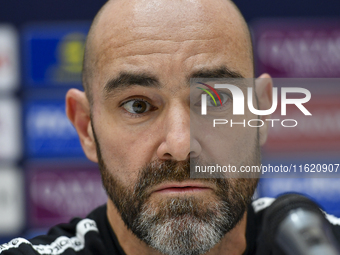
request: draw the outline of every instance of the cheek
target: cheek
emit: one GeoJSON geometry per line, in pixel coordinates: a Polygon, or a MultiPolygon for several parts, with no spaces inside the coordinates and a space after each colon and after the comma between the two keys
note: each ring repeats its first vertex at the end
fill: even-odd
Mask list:
{"type": "Polygon", "coordinates": [[[257,118],[246,113],[244,116],[232,116],[227,119],[228,123],[226,124],[213,126],[213,118],[205,122],[199,128],[195,129],[196,135],[202,148],[202,156],[204,160],[220,163],[226,165],[230,164],[233,165],[238,165],[246,158],[251,157],[255,147],[256,147],[257,135],[257,127],[248,127],[248,120],[257,118]],[[233,126],[231,128],[231,118],[233,122],[233,126]],[[245,128],[243,123],[245,121],[245,128]],[[241,123],[243,124],[234,124],[236,123],[241,123]]]}
{"type": "Polygon", "coordinates": [[[131,185],[136,182],[140,169],[147,164],[151,162],[154,158],[157,141],[153,135],[156,131],[153,127],[146,128],[130,128],[114,121],[98,121],[96,127],[96,133],[100,146],[102,157],[108,169],[114,177],[119,179],[125,185],[131,185]]]}

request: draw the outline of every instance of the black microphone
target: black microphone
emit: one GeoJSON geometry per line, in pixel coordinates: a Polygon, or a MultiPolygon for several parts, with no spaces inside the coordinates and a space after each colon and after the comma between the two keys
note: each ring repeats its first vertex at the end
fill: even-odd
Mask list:
{"type": "Polygon", "coordinates": [[[262,232],[259,243],[257,253],[259,255],[320,255],[339,255],[340,253],[338,245],[332,232],[330,224],[326,219],[323,213],[316,204],[304,196],[297,194],[287,194],[279,197],[273,203],[266,211],[264,215],[262,232]]]}

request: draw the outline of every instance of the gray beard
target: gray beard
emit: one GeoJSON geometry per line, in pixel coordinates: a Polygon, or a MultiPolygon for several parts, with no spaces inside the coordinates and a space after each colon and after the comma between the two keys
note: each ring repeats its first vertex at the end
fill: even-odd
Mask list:
{"type": "Polygon", "coordinates": [[[134,222],[133,227],[147,244],[164,254],[173,255],[197,255],[206,253],[218,243],[222,239],[226,232],[225,226],[231,224],[228,213],[229,209],[227,204],[222,202],[210,202],[203,218],[195,216],[194,207],[197,206],[197,199],[189,197],[187,198],[172,198],[162,203],[161,207],[163,212],[160,216],[156,209],[149,205],[143,206],[142,211],[139,216],[134,222]]]}
{"type": "MultiPolygon", "coordinates": [[[[257,179],[211,179],[219,189],[212,195],[211,199],[205,199],[194,196],[185,196],[169,198],[153,204],[145,193],[141,192],[139,188],[149,183],[149,179],[145,183],[142,181],[138,183],[132,191],[121,185],[112,175],[109,171],[101,169],[104,186],[110,198],[113,202],[127,228],[131,230],[137,237],[151,247],[157,250],[163,254],[174,255],[195,255],[204,254],[212,248],[230,231],[240,222],[250,202],[257,183],[257,179]]],[[[163,171],[166,173],[176,173],[175,169],[172,171],[163,171]]],[[[180,166],[178,171],[182,171],[180,166]]]]}

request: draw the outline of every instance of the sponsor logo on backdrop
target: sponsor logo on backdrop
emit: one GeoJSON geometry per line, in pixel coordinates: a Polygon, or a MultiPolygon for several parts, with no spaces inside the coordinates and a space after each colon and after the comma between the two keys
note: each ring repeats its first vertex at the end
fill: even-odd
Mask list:
{"type": "Polygon", "coordinates": [[[57,52],[57,64],[51,67],[47,72],[50,77],[54,80],[59,83],[80,83],[81,79],[81,75],[83,59],[85,45],[86,35],[81,33],[70,33],[63,37],[56,48],[57,52]]]}
{"type": "Polygon", "coordinates": [[[37,87],[49,87],[72,86],[81,86],[81,74],[86,36],[89,28],[89,23],[70,22],[59,24],[42,24],[29,26],[25,27],[23,39],[26,53],[25,56],[25,77],[24,81],[28,86],[37,87]]]}
{"type": "Polygon", "coordinates": [[[13,27],[5,25],[0,25],[0,90],[12,91],[17,88],[19,81],[19,73],[18,66],[19,68],[18,59],[18,37],[16,31],[13,27]]]}
{"type": "Polygon", "coordinates": [[[18,160],[21,156],[22,147],[21,140],[21,132],[20,128],[21,124],[20,105],[16,100],[12,99],[0,99],[0,144],[5,146],[0,146],[0,160],[13,161],[18,160]]]}
{"type": "Polygon", "coordinates": [[[54,157],[58,156],[69,157],[75,156],[80,157],[85,157],[81,147],[77,133],[65,114],[65,105],[64,100],[34,100],[26,103],[25,109],[26,119],[25,117],[26,139],[27,151],[29,156],[34,157],[54,157]]]}
{"type": "Polygon", "coordinates": [[[326,78],[335,77],[340,77],[340,36],[339,21],[311,20],[304,20],[288,19],[284,20],[276,19],[268,19],[257,23],[253,27],[255,47],[258,61],[256,65],[260,73],[267,72],[276,77],[298,77],[302,78],[321,77],[326,78]]]}
{"type": "Polygon", "coordinates": [[[275,197],[283,193],[293,191],[305,194],[315,199],[327,213],[332,214],[338,217],[340,216],[340,211],[339,207],[340,199],[339,200],[340,188],[338,178],[304,178],[306,179],[298,178],[296,179],[292,178],[288,178],[282,179],[276,178],[278,179],[261,179],[258,191],[260,196],[275,197]]]}
{"type": "Polygon", "coordinates": [[[24,203],[23,196],[24,192],[23,187],[23,177],[21,172],[16,169],[12,167],[0,167],[0,235],[5,236],[15,235],[19,233],[22,229],[24,224],[24,203]]]}
{"type": "Polygon", "coordinates": [[[45,167],[37,166],[32,166],[28,169],[29,175],[28,181],[29,189],[28,200],[30,211],[29,219],[32,226],[39,227],[49,226],[60,222],[67,221],[76,216],[84,217],[92,210],[98,206],[106,202],[107,197],[102,187],[101,177],[99,171],[95,166],[91,168],[80,165],[75,166],[71,165],[64,165],[58,168],[50,168],[54,164],[50,162],[50,165],[45,167]]]}

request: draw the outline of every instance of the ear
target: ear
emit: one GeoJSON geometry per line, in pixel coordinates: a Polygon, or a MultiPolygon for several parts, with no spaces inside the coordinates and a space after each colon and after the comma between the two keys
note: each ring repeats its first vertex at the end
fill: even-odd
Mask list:
{"type": "MultiPolygon", "coordinates": [[[[263,74],[258,78],[256,79],[255,84],[255,89],[258,100],[259,110],[267,110],[271,108],[272,104],[272,94],[273,82],[269,74],[263,74]]],[[[271,118],[270,117],[270,115],[264,115],[266,116],[261,116],[261,120],[265,122],[263,126],[259,128],[259,142],[261,146],[264,145],[267,139],[268,133],[268,126],[270,122],[264,120],[271,118]]]]}
{"type": "Polygon", "coordinates": [[[90,105],[85,93],[79,90],[75,89],[70,89],[66,95],[66,113],[69,119],[77,131],[83,149],[88,159],[94,162],[98,162],[96,150],[96,145],[93,134],[90,115],[90,105]]]}

